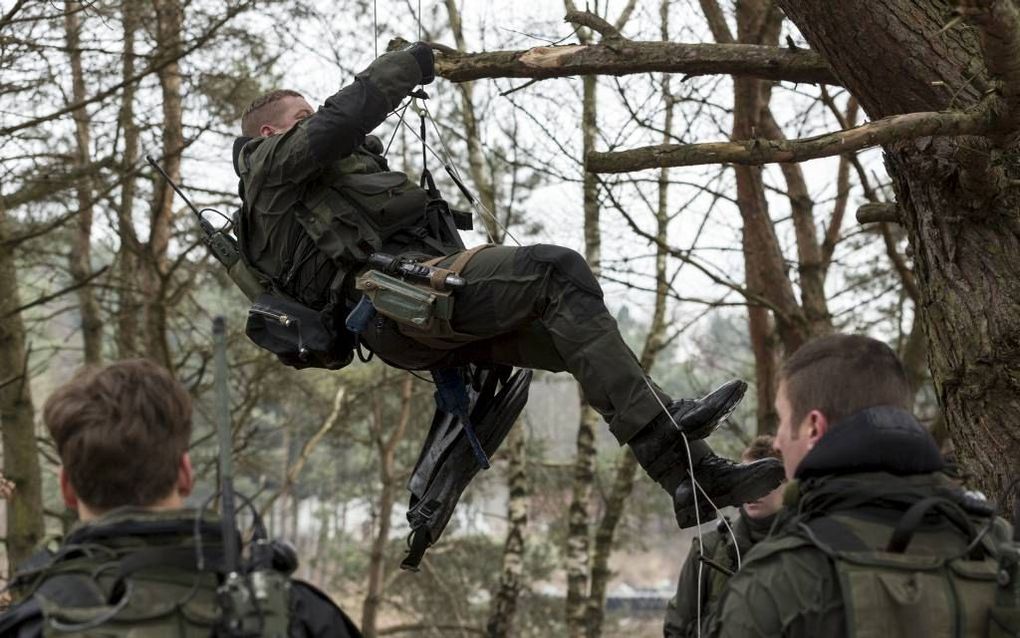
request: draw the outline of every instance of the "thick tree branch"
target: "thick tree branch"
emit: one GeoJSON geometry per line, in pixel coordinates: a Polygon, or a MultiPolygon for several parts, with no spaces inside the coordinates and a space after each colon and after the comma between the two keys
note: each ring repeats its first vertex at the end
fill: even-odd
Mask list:
{"type": "Polygon", "coordinates": [[[998,82],[997,88],[1004,101],[1006,119],[1011,133],[1020,125],[1020,14],[1013,0],[960,0],[957,13],[966,17],[977,26],[980,35],[979,40],[985,64],[992,79],[998,82]]]}
{"type": "Polygon", "coordinates": [[[971,113],[943,112],[920,112],[888,117],[850,129],[797,140],[775,140],[759,139],[686,145],[661,145],[638,148],[620,152],[592,153],[587,159],[588,170],[601,173],[617,173],[669,166],[688,166],[725,163],[752,165],[781,162],[797,162],[854,152],[865,148],[924,137],[976,134],[987,133],[993,127],[985,110],[971,113]]]}
{"type": "Polygon", "coordinates": [[[897,204],[886,202],[875,202],[864,204],[858,208],[856,215],[857,221],[862,224],[871,223],[902,223],[901,213],[897,204]]]}
{"type": "MultiPolygon", "coordinates": [[[[624,75],[649,72],[679,73],[688,76],[719,74],[753,77],[777,81],[838,84],[822,57],[810,51],[798,51],[768,46],[728,44],[694,44],[635,41],[618,38],[599,44],[538,47],[526,50],[510,50],[475,53],[439,54],[436,59],[436,74],[456,83],[486,78],[530,78],[541,79],[587,75],[624,75]]],[[[607,23],[601,27],[618,34],[614,27],[607,23]]]]}

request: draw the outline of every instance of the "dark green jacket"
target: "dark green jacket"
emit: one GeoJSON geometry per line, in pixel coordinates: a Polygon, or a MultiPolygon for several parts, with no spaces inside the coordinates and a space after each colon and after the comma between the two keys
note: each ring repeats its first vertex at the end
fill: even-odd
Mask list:
{"type": "MultiPolygon", "coordinates": [[[[857,428],[832,437],[839,424],[824,437],[798,467],[798,480],[787,487],[786,506],[771,536],[751,549],[739,572],[730,579],[716,609],[706,624],[705,636],[740,637],[773,636],[842,638],[850,633],[840,580],[834,561],[806,536],[805,525],[819,537],[824,529],[844,535],[848,528],[869,553],[883,551],[907,508],[933,495],[962,502],[961,489],[942,473],[937,447],[920,425],[899,428],[872,418],[869,423],[856,423],[857,428]]],[[[928,516],[915,533],[905,553],[911,556],[946,558],[964,554],[969,542],[968,535],[944,516],[928,516]]],[[[1010,535],[1009,525],[998,519],[983,543],[992,548],[1010,535]]],[[[977,528],[989,522],[987,516],[972,521],[977,528]]]]}
{"type": "MultiPolygon", "coordinates": [[[[94,609],[122,595],[116,591],[119,571],[132,564],[127,605],[117,615],[122,625],[135,623],[124,618],[145,618],[152,605],[168,606],[167,599],[180,594],[184,611],[199,627],[217,623],[219,613],[215,601],[217,575],[212,571],[195,571],[196,527],[195,512],[191,510],[157,512],[121,507],[92,522],[77,525],[69,534],[56,553],[42,552],[29,559],[15,578],[14,588],[17,595],[25,598],[0,616],[0,636],[7,638],[38,638],[43,635],[44,607],[54,604],[63,612],[94,609]],[[155,564],[147,561],[152,549],[179,553],[174,561],[155,564]],[[86,564],[104,565],[102,569],[85,569],[86,564]]],[[[289,600],[290,638],[320,637],[355,638],[361,634],[338,607],[324,594],[307,583],[291,579],[289,600]]],[[[221,541],[219,520],[207,513],[197,526],[204,556],[214,563],[221,541]]]]}
{"type": "MultiPolygon", "coordinates": [[[[384,247],[383,238],[397,226],[413,226],[416,220],[404,218],[366,220],[355,214],[339,214],[329,230],[333,239],[322,239],[318,247],[296,218],[300,212],[335,203],[338,210],[349,204],[351,192],[345,192],[342,174],[387,172],[381,141],[368,136],[421,80],[420,68],[410,52],[398,51],[385,54],[356,76],[355,81],[327,99],[317,112],[282,134],[264,138],[238,138],[234,146],[234,166],[241,180],[241,193],[245,203],[238,228],[241,251],[254,268],[278,282],[286,293],[312,308],[322,308],[328,300],[326,296],[337,269],[351,266],[384,247]],[[327,256],[333,251],[345,264],[327,256]]],[[[403,174],[390,173],[392,180],[407,179],[403,174]]],[[[424,216],[424,199],[419,213],[424,216]]]]}
{"type": "Polygon", "coordinates": [[[699,588],[699,557],[703,550],[706,557],[733,572],[737,571],[738,559],[733,542],[734,537],[742,560],[754,545],[766,537],[775,517],[771,516],[764,519],[749,519],[742,509],[732,522],[732,537],[721,520],[715,528],[694,539],[678,580],[677,594],[668,602],[663,633],[666,638],[677,638],[697,635],[699,599],[701,604],[701,620],[705,619],[722,592],[729,577],[724,573],[705,564],[701,566],[701,575],[699,588]]]}

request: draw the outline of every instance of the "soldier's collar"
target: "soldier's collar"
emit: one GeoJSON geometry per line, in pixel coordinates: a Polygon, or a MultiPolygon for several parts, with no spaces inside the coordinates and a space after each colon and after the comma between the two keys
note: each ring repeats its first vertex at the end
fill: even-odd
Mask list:
{"type": "Polygon", "coordinates": [[[238,136],[233,143],[232,156],[233,167],[236,173],[240,178],[240,162],[239,164],[242,148],[255,138],[243,136],[238,136]]]}
{"type": "Polygon", "coordinates": [[[875,406],[855,413],[835,423],[800,462],[795,477],[799,479],[863,472],[885,472],[900,476],[937,472],[943,468],[941,453],[933,438],[910,412],[889,406],[875,406]]]}

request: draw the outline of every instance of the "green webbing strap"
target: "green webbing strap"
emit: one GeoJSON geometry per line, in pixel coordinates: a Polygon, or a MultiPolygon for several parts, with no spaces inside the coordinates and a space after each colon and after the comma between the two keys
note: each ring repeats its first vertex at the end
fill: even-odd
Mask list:
{"type": "Polygon", "coordinates": [[[801,529],[807,532],[808,539],[820,549],[827,554],[834,552],[847,552],[866,551],[870,549],[848,526],[828,516],[822,516],[805,523],[800,523],[801,529]]]}
{"type": "MultiPolygon", "coordinates": [[[[117,581],[123,581],[138,572],[157,567],[166,568],[182,569],[188,571],[198,571],[196,552],[195,548],[191,546],[185,547],[169,547],[148,549],[135,551],[121,559],[118,564],[117,581]]],[[[219,574],[223,574],[224,566],[224,556],[222,550],[203,550],[203,570],[219,574]]]]}

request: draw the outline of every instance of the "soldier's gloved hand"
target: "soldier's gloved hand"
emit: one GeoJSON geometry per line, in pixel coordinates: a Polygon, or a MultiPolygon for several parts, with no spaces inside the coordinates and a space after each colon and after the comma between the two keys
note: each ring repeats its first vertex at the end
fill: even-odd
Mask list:
{"type": "Polygon", "coordinates": [[[435,78],[434,59],[434,55],[431,47],[426,42],[417,42],[404,49],[414,57],[418,65],[422,75],[421,83],[424,85],[433,82],[435,78]]]}

